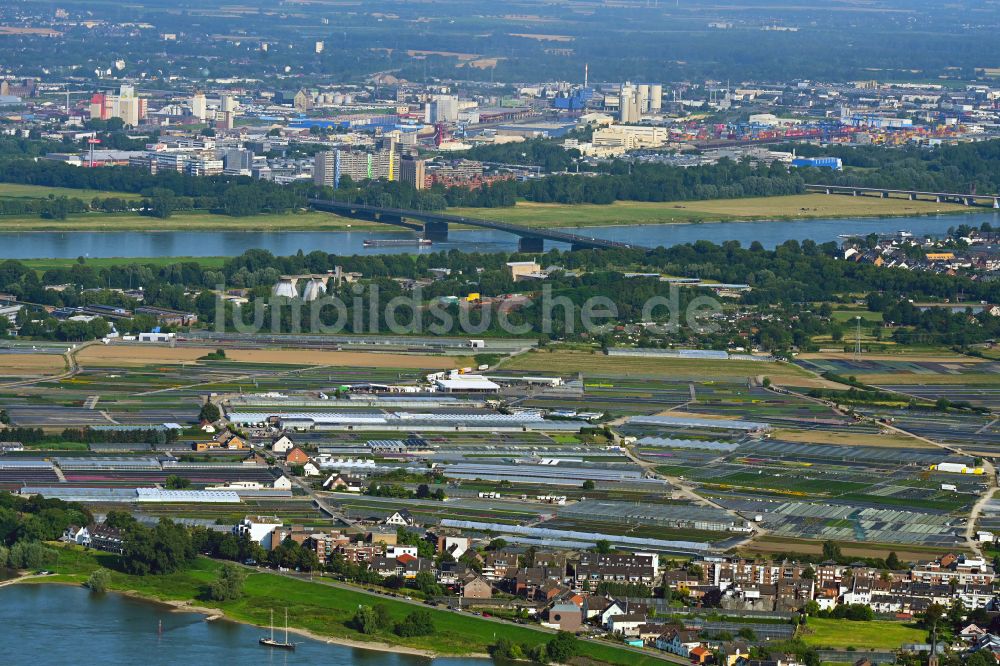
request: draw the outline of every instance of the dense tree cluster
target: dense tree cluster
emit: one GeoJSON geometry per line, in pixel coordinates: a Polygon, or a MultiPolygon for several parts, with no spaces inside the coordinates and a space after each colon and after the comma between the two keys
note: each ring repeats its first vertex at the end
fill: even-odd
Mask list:
{"type": "Polygon", "coordinates": [[[124,528],[124,550],[121,562],[124,572],[134,575],[167,574],[186,568],[193,562],[197,553],[189,529],[168,519],[161,519],[155,527],[147,527],[135,521],[124,528]]]}
{"type": "Polygon", "coordinates": [[[518,644],[505,637],[499,638],[489,649],[490,656],[496,661],[529,661],[544,664],[552,662],[566,664],[579,653],[579,640],[573,633],[560,631],[549,642],[534,645],[528,644],[518,644]]]}
{"type": "Polygon", "coordinates": [[[92,521],[92,513],[81,504],[65,502],[57,499],[47,499],[40,496],[23,497],[10,494],[0,494],[0,545],[11,546],[19,542],[49,541],[58,539],[70,524],[85,525],[92,521]]]}
{"type": "Polygon", "coordinates": [[[825,155],[840,157],[846,168],[842,171],[832,171],[828,169],[803,169],[801,175],[808,183],[813,183],[880,188],[912,189],[921,191],[992,194],[1000,193],[1000,139],[940,146],[932,150],[916,147],[905,147],[892,149],[876,146],[826,146],[822,147],[795,144],[798,152],[802,156],[825,155]]]}
{"type": "Polygon", "coordinates": [[[788,195],[802,192],[804,182],[798,173],[790,172],[778,162],[754,168],[748,163],[722,159],[716,164],[686,168],[652,163],[631,164],[619,161],[611,164],[607,172],[591,176],[561,175],[526,181],[519,186],[519,194],[532,201],[544,203],[582,204],[608,204],[621,200],[665,202],[670,201],[788,195]]]}
{"type": "MultiPolygon", "coordinates": [[[[152,174],[141,168],[125,167],[82,169],[59,162],[43,160],[8,159],[0,162],[0,182],[78,189],[89,189],[137,194],[143,197],[139,209],[155,217],[169,217],[175,210],[200,209],[233,216],[246,216],[264,212],[282,213],[304,205],[309,188],[287,187],[268,181],[255,180],[248,177],[220,176],[194,177],[175,172],[152,174]]],[[[73,205],[74,199],[67,199],[60,210],[65,215],[76,210],[82,202],[73,205]]],[[[106,204],[98,203],[96,207],[103,209],[123,207],[120,200],[106,204]]]]}
{"type": "Polygon", "coordinates": [[[373,606],[359,606],[353,617],[347,622],[348,626],[366,635],[371,635],[390,630],[398,636],[403,637],[417,637],[433,634],[435,630],[433,618],[428,610],[415,610],[406,615],[403,619],[394,622],[387,608],[382,604],[377,604],[373,606]]]}

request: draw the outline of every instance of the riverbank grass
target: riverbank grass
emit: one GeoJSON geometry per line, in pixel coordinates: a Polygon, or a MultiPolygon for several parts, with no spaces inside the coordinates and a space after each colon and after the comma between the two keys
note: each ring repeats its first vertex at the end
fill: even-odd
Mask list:
{"type": "MultiPolygon", "coordinates": [[[[29,583],[53,582],[83,584],[94,570],[103,566],[111,571],[109,590],[133,594],[153,601],[170,602],[190,602],[192,607],[219,610],[232,620],[263,626],[268,624],[271,610],[289,609],[290,626],[307,631],[319,638],[326,637],[351,641],[371,641],[449,655],[483,654],[499,637],[536,646],[551,640],[553,634],[527,627],[492,621],[471,615],[446,611],[322,583],[298,579],[267,572],[249,570],[242,599],[221,603],[207,600],[207,589],[223,564],[200,556],[189,569],[166,575],[132,576],[116,571],[117,556],[63,545],[57,564],[50,568],[55,575],[25,581],[29,583]],[[404,638],[387,631],[373,636],[366,636],[346,626],[359,605],[384,605],[392,621],[401,620],[414,610],[425,609],[432,615],[435,628],[434,635],[404,638]]],[[[662,665],[662,660],[598,642],[580,641],[581,655],[597,661],[625,666],[645,666],[662,665]]]]}
{"type": "Polygon", "coordinates": [[[447,210],[449,214],[484,218],[537,227],[572,227],[734,221],[925,215],[976,211],[981,209],[954,204],[891,198],[851,197],[843,195],[802,194],[785,196],[693,201],[652,202],[618,201],[608,205],[578,204],[551,204],[520,201],[512,208],[457,208],[447,210]]]}
{"type": "Polygon", "coordinates": [[[168,218],[163,219],[133,214],[84,213],[71,215],[63,220],[44,219],[37,216],[0,216],[0,232],[45,231],[77,232],[82,231],[115,232],[219,231],[259,232],[310,231],[391,231],[399,229],[386,224],[343,217],[330,213],[309,211],[281,214],[264,214],[242,217],[236,217],[205,212],[178,212],[168,218]]]}

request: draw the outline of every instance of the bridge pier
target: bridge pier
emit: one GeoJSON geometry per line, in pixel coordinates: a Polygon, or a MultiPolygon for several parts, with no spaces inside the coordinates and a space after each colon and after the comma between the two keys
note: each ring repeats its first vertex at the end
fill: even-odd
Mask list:
{"type": "Polygon", "coordinates": [[[403,217],[399,215],[394,215],[383,213],[377,213],[372,216],[376,221],[378,221],[389,224],[399,225],[403,225],[403,217]]]}
{"type": "Polygon", "coordinates": [[[889,198],[889,193],[886,191],[882,191],[881,194],[881,198],[885,199],[889,198]]]}
{"type": "Polygon", "coordinates": [[[993,208],[996,209],[1000,209],[1000,198],[994,198],[993,201],[993,208]]]}
{"type": "Polygon", "coordinates": [[[830,188],[826,188],[825,190],[825,194],[829,195],[833,193],[832,192],[830,188]]]}
{"type": "Polygon", "coordinates": [[[911,201],[915,201],[916,199],[917,198],[915,193],[910,193],[909,196],[909,200],[911,201]]]}
{"type": "Polygon", "coordinates": [[[533,236],[520,236],[518,242],[518,251],[522,253],[540,253],[544,252],[544,238],[533,236]]]}
{"type": "Polygon", "coordinates": [[[854,197],[860,196],[860,192],[857,190],[852,190],[852,196],[856,196],[854,197]]]}
{"type": "Polygon", "coordinates": [[[942,197],[940,196],[935,196],[935,202],[938,203],[942,203],[942,197]]]}
{"type": "Polygon", "coordinates": [[[963,201],[964,205],[968,206],[972,206],[974,202],[973,198],[971,197],[963,197],[963,201]]]}
{"type": "Polygon", "coordinates": [[[423,226],[424,237],[434,241],[444,241],[448,239],[448,223],[439,221],[426,221],[423,226]]]}

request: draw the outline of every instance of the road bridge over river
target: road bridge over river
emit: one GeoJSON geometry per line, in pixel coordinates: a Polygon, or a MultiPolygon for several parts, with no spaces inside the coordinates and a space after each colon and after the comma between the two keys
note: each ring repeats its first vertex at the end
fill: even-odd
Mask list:
{"type": "Polygon", "coordinates": [[[435,241],[447,239],[449,224],[455,224],[502,231],[519,237],[519,252],[543,252],[545,240],[567,243],[573,250],[586,249],[648,249],[643,246],[546,228],[535,228],[499,221],[444,214],[439,212],[391,208],[310,198],[309,203],[317,210],[348,216],[362,217],[390,224],[408,226],[403,220],[415,220],[421,223],[425,237],[435,241]]]}

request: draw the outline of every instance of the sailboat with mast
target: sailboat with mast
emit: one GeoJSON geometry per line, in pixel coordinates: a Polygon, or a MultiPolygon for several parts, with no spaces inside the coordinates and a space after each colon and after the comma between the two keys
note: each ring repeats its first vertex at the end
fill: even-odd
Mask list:
{"type": "Polygon", "coordinates": [[[268,647],[291,650],[295,650],[296,644],[288,641],[288,613],[286,607],[285,612],[285,631],[284,642],[279,641],[274,638],[273,609],[271,609],[270,635],[260,637],[259,642],[260,644],[268,647]]]}

